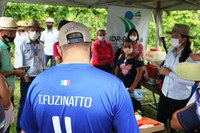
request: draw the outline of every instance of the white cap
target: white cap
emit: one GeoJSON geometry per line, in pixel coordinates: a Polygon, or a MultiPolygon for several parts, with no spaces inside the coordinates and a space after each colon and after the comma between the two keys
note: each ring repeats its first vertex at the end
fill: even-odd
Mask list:
{"type": "Polygon", "coordinates": [[[11,30],[17,30],[17,25],[14,19],[10,17],[0,17],[0,29],[11,30]]]}
{"type": "Polygon", "coordinates": [[[54,23],[55,22],[53,18],[46,18],[45,22],[50,22],[54,23]]]}
{"type": "Polygon", "coordinates": [[[59,32],[59,44],[60,46],[70,44],[78,43],[87,42],[91,42],[90,32],[89,32],[88,28],[84,25],[80,23],[76,22],[71,22],[69,23],[68,23],[63,26],[62,27],[59,32]],[[76,34],[77,34],[79,35],[77,36],[72,36],[76,34]]]}

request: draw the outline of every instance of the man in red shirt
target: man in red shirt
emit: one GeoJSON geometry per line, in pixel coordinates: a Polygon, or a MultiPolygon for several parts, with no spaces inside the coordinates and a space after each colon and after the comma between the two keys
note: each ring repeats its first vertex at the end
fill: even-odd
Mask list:
{"type": "Polygon", "coordinates": [[[112,47],[111,43],[106,41],[105,38],[106,33],[105,30],[101,29],[97,31],[97,40],[93,43],[92,54],[92,65],[102,70],[112,73],[112,68],[111,64],[113,61],[115,57],[115,54],[112,47]]]}

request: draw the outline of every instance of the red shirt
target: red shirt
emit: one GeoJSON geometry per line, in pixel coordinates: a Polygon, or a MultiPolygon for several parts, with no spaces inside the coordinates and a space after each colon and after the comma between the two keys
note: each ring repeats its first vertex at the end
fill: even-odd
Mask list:
{"type": "Polygon", "coordinates": [[[109,64],[114,60],[115,56],[115,54],[112,47],[111,43],[105,41],[105,45],[102,45],[100,41],[98,40],[97,40],[93,43],[92,54],[92,65],[94,66],[105,65],[109,64]]]}
{"type": "Polygon", "coordinates": [[[59,56],[60,56],[60,55],[58,51],[57,47],[59,44],[59,42],[55,42],[57,43],[54,43],[53,48],[53,55],[54,57],[59,56]]]}

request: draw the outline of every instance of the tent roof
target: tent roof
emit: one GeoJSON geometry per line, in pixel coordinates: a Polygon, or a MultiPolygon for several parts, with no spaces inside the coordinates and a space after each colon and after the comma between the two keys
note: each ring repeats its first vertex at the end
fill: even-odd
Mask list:
{"type": "Polygon", "coordinates": [[[156,9],[160,7],[160,10],[170,11],[173,10],[196,10],[200,9],[200,0],[0,0],[1,1],[16,2],[29,3],[40,4],[59,5],[65,6],[69,6],[88,7],[86,8],[95,7],[100,7],[104,8],[108,7],[108,5],[122,6],[139,8],[152,9],[156,9]]]}

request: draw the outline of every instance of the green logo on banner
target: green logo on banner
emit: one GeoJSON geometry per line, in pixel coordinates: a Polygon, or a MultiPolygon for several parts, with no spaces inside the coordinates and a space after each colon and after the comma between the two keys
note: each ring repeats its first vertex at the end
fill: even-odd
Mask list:
{"type": "Polygon", "coordinates": [[[132,19],[134,22],[134,19],[137,19],[135,20],[140,19],[141,15],[141,12],[139,11],[135,13],[131,12],[132,11],[128,11],[125,13],[125,17],[123,18],[124,17],[119,17],[119,18],[123,23],[125,27],[125,33],[128,33],[131,29],[135,29],[136,27],[134,23],[133,24],[132,19]]]}

